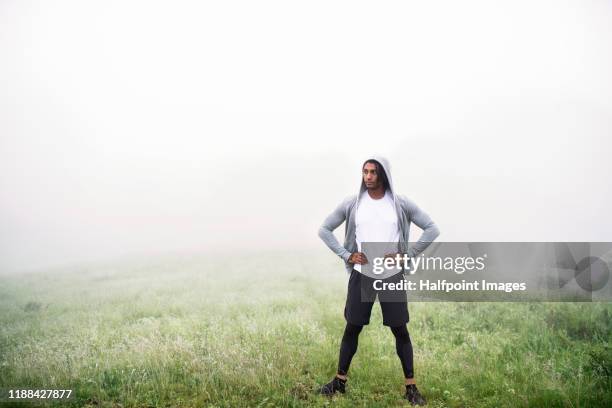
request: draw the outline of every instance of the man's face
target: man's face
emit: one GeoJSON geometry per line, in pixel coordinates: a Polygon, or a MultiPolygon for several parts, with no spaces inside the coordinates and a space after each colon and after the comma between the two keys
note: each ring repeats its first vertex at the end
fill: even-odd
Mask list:
{"type": "Polygon", "coordinates": [[[376,165],[373,163],[366,163],[363,169],[363,180],[367,189],[375,189],[379,188],[381,184],[380,181],[379,176],[377,172],[376,165]]]}

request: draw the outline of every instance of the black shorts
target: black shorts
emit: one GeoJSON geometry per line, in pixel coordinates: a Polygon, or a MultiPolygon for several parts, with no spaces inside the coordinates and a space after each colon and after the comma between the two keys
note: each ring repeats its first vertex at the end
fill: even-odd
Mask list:
{"type": "MultiPolygon", "coordinates": [[[[347,296],[344,312],[344,315],[347,322],[355,325],[365,325],[369,324],[370,317],[372,308],[377,296],[380,303],[383,317],[383,325],[392,327],[404,325],[409,322],[409,316],[407,304],[406,290],[375,290],[373,283],[376,280],[353,269],[349,278],[347,296]]],[[[403,274],[399,273],[382,281],[384,282],[397,282],[403,279],[403,274]]],[[[377,287],[381,287],[379,283],[377,287]]]]}

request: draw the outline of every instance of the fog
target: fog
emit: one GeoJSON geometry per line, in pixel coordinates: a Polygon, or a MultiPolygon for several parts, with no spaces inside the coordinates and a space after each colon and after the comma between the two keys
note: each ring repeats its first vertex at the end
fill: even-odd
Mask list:
{"type": "Polygon", "coordinates": [[[316,234],[323,219],[345,196],[358,192],[361,164],[372,152],[388,156],[396,188],[423,208],[441,228],[440,241],[612,241],[611,147],[612,125],[612,7],[608,1],[416,2],[309,1],[137,2],[0,1],[0,271],[23,271],[141,254],[308,249],[328,252],[316,234]]]}

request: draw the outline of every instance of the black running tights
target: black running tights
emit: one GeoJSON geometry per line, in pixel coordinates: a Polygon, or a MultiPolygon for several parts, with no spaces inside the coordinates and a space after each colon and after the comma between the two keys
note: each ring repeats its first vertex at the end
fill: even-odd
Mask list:
{"type": "MultiPolygon", "coordinates": [[[[341,342],[338,369],[338,374],[343,375],[347,375],[352,358],[357,351],[358,343],[358,337],[363,327],[359,325],[354,325],[347,322],[341,342]]],[[[406,325],[390,328],[395,337],[396,343],[396,351],[401,363],[405,378],[413,378],[413,350],[409,334],[406,325]]]]}

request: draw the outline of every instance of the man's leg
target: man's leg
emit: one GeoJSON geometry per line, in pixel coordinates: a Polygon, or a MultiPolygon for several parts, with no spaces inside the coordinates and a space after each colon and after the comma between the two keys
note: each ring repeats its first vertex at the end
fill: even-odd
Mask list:
{"type": "Polygon", "coordinates": [[[358,337],[364,325],[355,325],[347,322],[341,342],[337,374],[330,382],[324,385],[319,389],[319,393],[325,395],[330,396],[338,392],[345,393],[345,390],[348,370],[352,359],[357,350],[358,344],[358,337]]]}
{"type": "MultiPolygon", "coordinates": [[[[414,377],[413,364],[413,350],[411,340],[406,325],[410,320],[408,311],[407,296],[406,291],[382,290],[378,291],[383,317],[383,325],[390,327],[396,341],[396,351],[401,363],[404,372],[406,392],[404,396],[412,405],[425,405],[426,401],[417,388],[414,377]]],[[[390,282],[397,282],[403,275],[400,273],[388,278],[390,282]]]]}
{"type": "Polygon", "coordinates": [[[321,394],[330,396],[338,392],[344,393],[347,379],[347,373],[352,359],[357,349],[358,341],[358,337],[364,325],[368,325],[375,297],[375,293],[365,284],[362,285],[362,275],[353,269],[348,284],[347,297],[344,310],[344,315],[346,322],[344,333],[341,343],[337,374],[329,383],[322,386],[319,390],[321,394]],[[361,292],[363,287],[364,293],[361,292]]]}
{"type": "Polygon", "coordinates": [[[413,405],[425,405],[426,401],[417,388],[414,377],[413,364],[413,350],[409,334],[406,325],[404,324],[400,326],[392,326],[391,328],[396,340],[396,350],[397,354],[400,359],[405,378],[406,390],[405,398],[413,405]]]}
{"type": "Polygon", "coordinates": [[[395,337],[396,345],[396,351],[401,363],[406,381],[406,384],[414,384],[413,359],[413,350],[409,334],[405,324],[401,326],[391,327],[391,330],[395,337]]]}
{"type": "Polygon", "coordinates": [[[344,310],[344,316],[346,321],[346,325],[341,343],[337,377],[345,379],[353,356],[357,350],[358,344],[358,337],[364,325],[369,324],[372,309],[376,296],[371,284],[372,279],[365,276],[353,269],[348,284],[347,297],[344,310]]]}
{"type": "Polygon", "coordinates": [[[340,347],[339,359],[337,377],[346,380],[346,376],[348,372],[351,361],[358,348],[358,337],[363,327],[362,325],[354,325],[347,322],[342,339],[340,347]]]}

